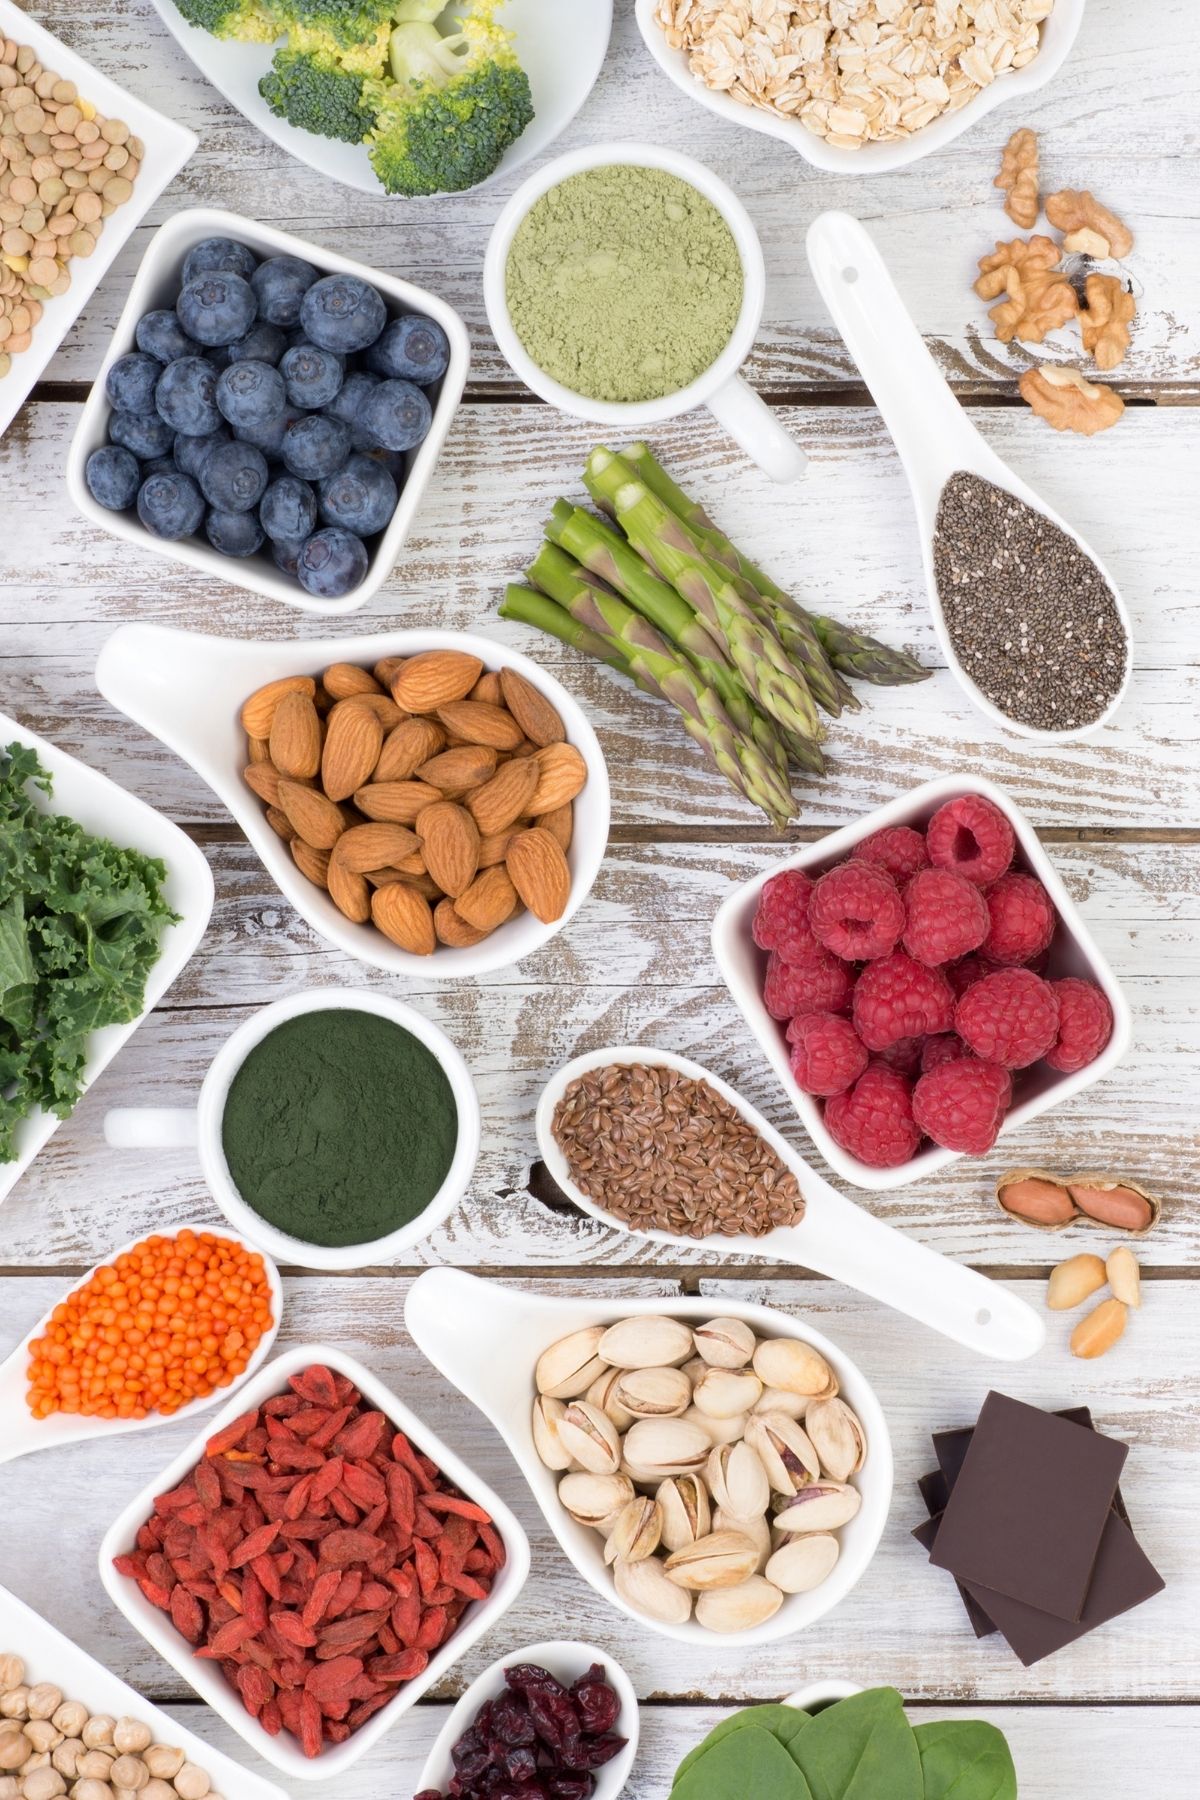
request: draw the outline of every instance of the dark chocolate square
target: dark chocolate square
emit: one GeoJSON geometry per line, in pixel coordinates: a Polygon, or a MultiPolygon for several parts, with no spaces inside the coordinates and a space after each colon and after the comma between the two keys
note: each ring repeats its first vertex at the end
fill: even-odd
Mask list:
{"type": "MultiPolygon", "coordinates": [[[[981,1638],[996,1633],[998,1628],[983,1608],[962,1583],[955,1581],[970,1623],[976,1637],[981,1638]]],[[[913,1529],[912,1535],[927,1551],[931,1551],[936,1538],[940,1517],[940,1512],[913,1529]]]]}
{"type": "MultiPolygon", "coordinates": [[[[944,1510],[948,1497],[961,1470],[975,1427],[969,1426],[932,1433],[933,1442],[940,1470],[921,1478],[919,1486],[931,1514],[944,1510]]],[[[1055,1416],[1092,1430],[1096,1429],[1089,1406],[1083,1405],[1055,1411],[1055,1416]]],[[[1113,1500],[1113,1507],[1128,1526],[1131,1522],[1119,1486],[1113,1500]]]]}
{"type": "MultiPolygon", "coordinates": [[[[974,1588],[985,1587],[1062,1620],[1080,1622],[1106,1522],[1128,1450],[1115,1440],[993,1391],[987,1396],[939,1527],[930,1560],[974,1588]]],[[[979,1602],[991,1611],[987,1596],[979,1602]]]]}

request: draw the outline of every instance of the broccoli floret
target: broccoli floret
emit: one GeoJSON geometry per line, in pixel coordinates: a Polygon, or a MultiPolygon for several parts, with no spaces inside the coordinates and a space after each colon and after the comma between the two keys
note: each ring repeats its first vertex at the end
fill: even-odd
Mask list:
{"type": "Polygon", "coordinates": [[[390,27],[399,10],[396,0],[281,0],[287,7],[291,24],[303,30],[327,34],[341,49],[377,39],[381,27],[390,27]]]}
{"type": "Polygon", "coordinates": [[[467,189],[484,180],[534,116],[530,86],[512,48],[511,34],[494,23],[494,0],[478,0],[447,35],[437,31],[433,0],[401,0],[389,48],[390,81],[365,83],[364,99],[377,110],[376,123],[368,138],[372,165],[387,192],[415,195],[467,189]]]}
{"type": "Polygon", "coordinates": [[[327,28],[294,23],[288,35],[288,49],[333,62],[350,74],[378,78],[383,75],[387,57],[391,26],[385,18],[359,41],[344,45],[327,28]]]}
{"type": "Polygon", "coordinates": [[[281,47],[275,54],[271,71],[260,79],[259,90],[271,111],[299,129],[352,143],[361,143],[374,120],[371,112],[362,105],[363,76],[347,71],[333,58],[281,47]]]}
{"type": "Polygon", "coordinates": [[[175,0],[178,10],[190,25],[202,29],[219,38],[261,43],[271,43],[282,35],[287,23],[283,6],[274,4],[272,0],[175,0]]]}

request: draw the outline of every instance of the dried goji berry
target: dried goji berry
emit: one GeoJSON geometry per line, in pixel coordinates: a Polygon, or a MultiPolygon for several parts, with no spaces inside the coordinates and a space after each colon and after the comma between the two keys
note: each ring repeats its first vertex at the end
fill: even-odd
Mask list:
{"type": "Polygon", "coordinates": [[[289,1385],[296,1394],[312,1405],[333,1408],[339,1404],[338,1390],[333,1373],[325,1365],[313,1364],[289,1378],[289,1385]]]}
{"type": "Polygon", "coordinates": [[[371,1658],[366,1665],[367,1673],[376,1680],[391,1683],[403,1682],[413,1678],[424,1670],[429,1660],[429,1653],[424,1648],[414,1648],[389,1656],[385,1655],[371,1658]]]}
{"type": "Polygon", "coordinates": [[[384,1415],[377,1410],[362,1413],[346,1426],[335,1441],[334,1448],[342,1457],[357,1458],[370,1457],[381,1441],[387,1425],[384,1415]]]}
{"type": "Polygon", "coordinates": [[[138,1581],[138,1585],[145,1597],[159,1610],[168,1611],[170,1604],[170,1593],[166,1587],[152,1581],[147,1577],[143,1576],[138,1581]]]}
{"type": "Polygon", "coordinates": [[[317,1633],[310,1627],[306,1625],[300,1615],[287,1611],[275,1611],[270,1614],[269,1621],[274,1631],[287,1642],[302,1648],[312,1648],[317,1642],[317,1633]]]}
{"type": "Polygon", "coordinates": [[[370,1508],[386,1503],[387,1492],[383,1481],[374,1470],[355,1464],[347,1464],[344,1470],[342,1486],[350,1498],[362,1506],[370,1508]]]}
{"type": "Polygon", "coordinates": [[[319,1623],[338,1588],[342,1578],[338,1570],[327,1570],[318,1575],[304,1607],[302,1616],[305,1624],[311,1627],[319,1623]]]}
{"type": "Polygon", "coordinates": [[[194,1652],[199,1658],[218,1659],[238,1650],[245,1641],[254,1635],[254,1628],[240,1616],[236,1616],[217,1630],[206,1645],[194,1652]]]}
{"type": "Polygon", "coordinates": [[[410,1594],[399,1596],[393,1605],[390,1616],[391,1626],[401,1644],[408,1647],[415,1643],[421,1619],[421,1601],[419,1593],[415,1587],[410,1594]]]}
{"type": "Polygon", "coordinates": [[[377,1537],[354,1529],[334,1530],[324,1538],[320,1546],[320,1562],[326,1566],[347,1568],[352,1563],[369,1558],[379,1550],[382,1541],[377,1537]]]}
{"type": "Polygon", "coordinates": [[[353,1405],[343,1405],[328,1414],[324,1424],[311,1433],[308,1441],[327,1450],[353,1413],[353,1405]]]}
{"type": "Polygon", "coordinates": [[[339,1487],[329,1494],[329,1504],[344,1524],[356,1524],[360,1517],[360,1510],[350,1498],[339,1487]]]}
{"type": "Polygon", "coordinates": [[[249,1566],[253,1571],[268,1596],[275,1599],[280,1598],[280,1575],[275,1558],[268,1555],[260,1555],[252,1560],[249,1566]]]}
{"type": "Polygon", "coordinates": [[[432,1651],[439,1646],[444,1640],[448,1632],[448,1619],[447,1610],[444,1605],[433,1605],[424,1610],[414,1641],[414,1647],[432,1651]]]}
{"type": "Polygon", "coordinates": [[[180,1583],[171,1592],[169,1603],[170,1616],[177,1631],[191,1644],[199,1643],[204,1631],[204,1613],[199,1601],[180,1583]]]}
{"type": "Polygon", "coordinates": [[[240,1567],[269,1550],[274,1543],[280,1531],[279,1522],[265,1524],[252,1531],[234,1550],[229,1558],[229,1567],[240,1567]]]}
{"type": "Polygon", "coordinates": [[[353,1708],[349,1715],[347,1723],[351,1732],[358,1729],[364,1722],[388,1702],[392,1696],[386,1693],[362,1702],[353,1708]]]}
{"type": "Polygon", "coordinates": [[[348,1720],[332,1721],[327,1719],[324,1728],[325,1737],[330,1742],[336,1744],[344,1742],[352,1735],[352,1728],[348,1720]]]}
{"type": "Polygon", "coordinates": [[[302,1751],[306,1757],[315,1758],[321,1752],[323,1727],[319,1702],[306,1690],[300,1697],[298,1725],[302,1751]]]}
{"type": "Polygon", "coordinates": [[[283,1728],[283,1719],[279,1704],[275,1698],[266,1703],[259,1714],[259,1723],[267,1734],[273,1737],[278,1736],[283,1728]]]}
{"type": "Polygon", "coordinates": [[[243,1445],[244,1441],[252,1430],[257,1427],[259,1419],[258,1408],[236,1417],[206,1441],[206,1456],[214,1457],[243,1445]]]}
{"type": "Polygon", "coordinates": [[[266,1704],[274,1698],[275,1685],[269,1674],[252,1662],[238,1669],[234,1681],[245,1706],[254,1715],[259,1715],[266,1704]]]}
{"type": "Polygon", "coordinates": [[[333,1659],[313,1668],[306,1677],[305,1692],[320,1701],[337,1698],[339,1691],[355,1680],[363,1671],[364,1666],[361,1658],[345,1655],[333,1659]]]}
{"type": "Polygon", "coordinates": [[[309,1495],[315,1476],[311,1474],[301,1478],[282,1502],[281,1517],[286,1520],[297,1520],[305,1513],[309,1495]]]}

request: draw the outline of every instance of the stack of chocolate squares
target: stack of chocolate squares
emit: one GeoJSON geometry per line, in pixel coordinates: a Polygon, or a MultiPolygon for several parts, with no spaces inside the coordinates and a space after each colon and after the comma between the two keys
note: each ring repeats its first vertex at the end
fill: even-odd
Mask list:
{"type": "Polygon", "coordinates": [[[930,1552],[930,1562],[954,1575],[976,1637],[1000,1632],[1027,1667],[1148,1599],[1165,1585],[1134,1537],[1118,1484],[1128,1447],[1096,1431],[1086,1406],[1051,1414],[996,1392],[989,1393],[975,1426],[932,1435],[939,1466],[918,1483],[931,1517],[911,1534],[930,1552]]]}

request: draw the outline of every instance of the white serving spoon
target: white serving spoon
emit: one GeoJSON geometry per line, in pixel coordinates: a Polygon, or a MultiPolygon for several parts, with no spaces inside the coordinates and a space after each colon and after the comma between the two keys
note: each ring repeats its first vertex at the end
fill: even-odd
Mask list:
{"type": "MultiPolygon", "coordinates": [[[[39,1450],[79,1441],[142,1430],[182,1420],[227,1401],[234,1392],[257,1371],[270,1353],[280,1327],[284,1294],[278,1270],[268,1255],[227,1229],[217,1227],[218,1235],[240,1243],[244,1249],[262,1257],[272,1296],[273,1323],[260,1341],[244,1372],[233,1382],[168,1414],[153,1412],[141,1419],[106,1419],[58,1412],[40,1420],[33,1417],[26,1402],[28,1355],[30,1343],[45,1332],[53,1307],[48,1311],[0,1365],[0,1464],[39,1450]]],[[[115,1249],[86,1274],[70,1284],[60,1299],[66,1299],[103,1267],[144,1241],[144,1235],[115,1249]]],[[[215,1229],[209,1224],[185,1224],[172,1228],[170,1236],[188,1229],[198,1234],[215,1229]]]]}
{"type": "Polygon", "coordinates": [[[540,1096],[536,1116],[537,1145],[552,1179],[579,1208],[608,1227],[678,1248],[697,1246],[757,1261],[802,1266],[842,1281],[981,1354],[1012,1362],[1034,1355],[1045,1341],[1045,1323],[1029,1305],[982,1275],[935,1252],[880,1221],[832,1188],[750,1104],[713,1072],[679,1055],[651,1047],[626,1046],[592,1051],[573,1060],[555,1075],[540,1096]],[[586,1072],[615,1063],[662,1065],[710,1085],[734,1106],[796,1176],[806,1203],[803,1220],[794,1227],[778,1227],[763,1235],[711,1234],[699,1240],[656,1229],[633,1229],[603,1210],[577,1188],[553,1133],[554,1110],[571,1082],[586,1072]]]}
{"type": "Polygon", "coordinates": [[[1107,723],[1123,699],[1132,670],[1132,633],[1128,613],[1114,578],[1084,539],[997,456],[969,419],[944,380],[910,316],[875,243],[861,223],[849,214],[829,210],[814,219],[806,238],[808,258],[820,292],[858,366],[896,446],[909,483],[917,516],[927,591],[937,637],[949,667],[975,706],[1003,730],[1047,744],[1060,744],[1093,735],[1107,723]],[[945,483],[956,471],[965,471],[1002,488],[1035,509],[1072,538],[1099,570],[1112,591],[1125,634],[1126,660],[1120,689],[1101,715],[1088,725],[1062,731],[1037,729],[1008,717],[983,694],[960,661],[951,642],[936,587],[932,546],[938,501],[945,483]]]}

